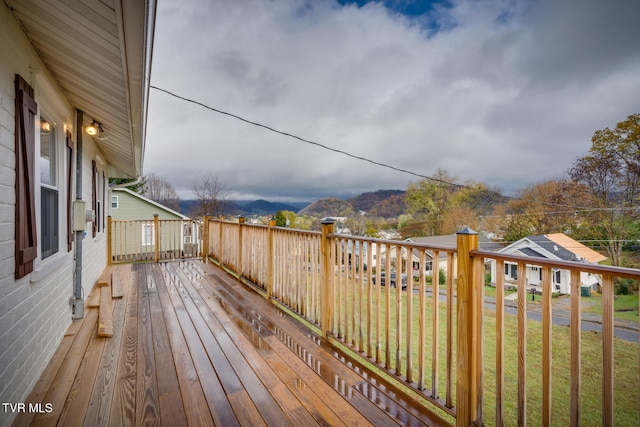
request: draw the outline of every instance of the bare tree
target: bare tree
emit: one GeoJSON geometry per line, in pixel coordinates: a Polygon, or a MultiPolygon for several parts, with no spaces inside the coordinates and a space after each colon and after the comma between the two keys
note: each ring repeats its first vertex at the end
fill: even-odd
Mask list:
{"type": "Polygon", "coordinates": [[[218,176],[211,173],[198,176],[192,183],[192,190],[198,201],[197,205],[193,207],[192,216],[199,216],[210,215],[217,216],[224,216],[228,203],[228,198],[229,192],[226,186],[219,180],[218,176]]]}
{"type": "Polygon", "coordinates": [[[173,186],[165,179],[153,173],[144,176],[145,185],[142,194],[146,197],[172,209],[178,211],[180,207],[179,204],[179,197],[173,186]]]}

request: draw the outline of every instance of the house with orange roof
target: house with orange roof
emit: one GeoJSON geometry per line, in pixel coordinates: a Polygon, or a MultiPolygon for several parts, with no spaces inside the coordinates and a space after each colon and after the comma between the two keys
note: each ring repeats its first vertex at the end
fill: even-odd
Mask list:
{"type": "MultiPolygon", "coordinates": [[[[514,255],[530,257],[532,261],[527,265],[526,272],[527,286],[533,288],[540,287],[542,283],[542,268],[535,263],[535,259],[544,259],[564,261],[572,261],[593,264],[600,263],[608,258],[581,243],[562,233],[528,236],[503,248],[496,252],[507,255],[514,255]]],[[[558,292],[564,294],[570,294],[570,271],[560,269],[552,269],[552,278],[553,292],[558,292]]],[[[494,259],[490,263],[492,282],[496,282],[497,274],[503,273],[506,283],[516,284],[518,279],[517,263],[505,261],[503,272],[496,272],[496,263],[494,259]]],[[[600,283],[600,277],[586,272],[582,272],[580,277],[581,285],[591,287],[600,283]]]]}

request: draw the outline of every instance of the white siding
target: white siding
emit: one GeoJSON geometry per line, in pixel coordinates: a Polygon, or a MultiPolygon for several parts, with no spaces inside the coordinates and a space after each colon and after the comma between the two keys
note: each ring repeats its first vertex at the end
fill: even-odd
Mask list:
{"type": "MultiPolygon", "coordinates": [[[[23,403],[55,351],[72,320],[69,301],[73,294],[73,251],[67,253],[66,228],[66,167],[61,173],[59,200],[61,219],[59,252],[43,261],[37,258],[34,272],[19,280],[14,280],[15,260],[15,140],[14,129],[15,75],[20,74],[34,89],[39,108],[45,105],[64,110],[57,124],[62,130],[66,125],[74,134],[74,111],[66,101],[4,3],[0,3],[0,90],[0,402],[23,403]]],[[[106,236],[104,232],[93,238],[89,229],[83,243],[83,255],[84,261],[83,280],[84,296],[88,295],[106,264],[106,236]]],[[[91,139],[84,138],[83,197],[87,205],[91,206],[91,161],[98,153],[91,139]]],[[[10,425],[16,414],[2,412],[0,416],[0,426],[10,425]]],[[[39,213],[39,194],[36,190],[36,206],[39,213]]],[[[60,157],[66,162],[66,152],[60,152],[60,157]]]]}

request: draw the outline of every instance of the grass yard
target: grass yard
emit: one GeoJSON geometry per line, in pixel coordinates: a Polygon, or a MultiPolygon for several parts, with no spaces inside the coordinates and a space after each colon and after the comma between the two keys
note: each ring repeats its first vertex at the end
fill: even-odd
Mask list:
{"type": "MultiPolygon", "coordinates": [[[[640,344],[614,339],[614,381],[615,425],[640,426],[640,344]]],[[[581,407],[581,425],[601,425],[602,335],[597,333],[583,333],[582,338],[581,376],[582,380],[581,407]]],[[[569,425],[569,404],[570,328],[561,326],[554,326],[552,332],[552,402],[552,425],[569,425]]],[[[373,326],[372,339],[375,348],[375,326],[378,306],[380,311],[381,327],[379,335],[381,353],[380,364],[395,367],[396,351],[406,360],[407,328],[406,309],[409,302],[407,292],[402,292],[400,303],[402,316],[399,342],[396,324],[397,308],[396,289],[390,291],[389,337],[390,349],[388,362],[385,355],[386,335],[385,331],[387,298],[385,286],[381,288],[380,300],[376,300],[376,287],[372,287],[373,326]]],[[[529,320],[527,327],[527,418],[529,425],[541,425],[541,416],[542,363],[541,358],[542,323],[529,320]]],[[[517,425],[517,368],[518,364],[517,317],[505,314],[504,358],[505,380],[505,425],[517,425]]],[[[484,325],[484,349],[485,353],[484,386],[485,399],[484,418],[487,425],[495,424],[495,397],[496,313],[492,310],[485,310],[484,325]]],[[[442,302],[439,306],[439,329],[437,385],[439,398],[444,398],[446,387],[446,306],[442,302]]],[[[424,342],[426,351],[424,358],[424,378],[426,388],[430,390],[432,382],[432,327],[433,303],[428,297],[424,308],[426,317],[424,342]]],[[[419,336],[419,295],[411,295],[412,305],[412,363],[413,381],[417,381],[419,336]]],[[[362,335],[366,339],[366,309],[358,305],[355,316],[351,313],[353,305],[350,300],[345,307],[343,299],[343,312],[350,323],[349,329],[362,327],[362,335]]],[[[453,398],[455,403],[456,348],[455,339],[452,345],[453,362],[452,373],[454,379],[453,398]]],[[[400,374],[405,375],[406,366],[402,364],[400,374]]],[[[454,306],[453,317],[453,331],[456,323],[454,306]]],[[[350,336],[361,335],[357,331],[350,336]]],[[[342,331],[347,326],[342,322],[342,331]]]]}
{"type": "MultiPolygon", "coordinates": [[[[614,317],[617,319],[622,319],[635,321],[639,321],[639,300],[638,293],[634,295],[618,295],[614,297],[614,317]]],[[[602,314],[602,298],[600,294],[592,294],[591,298],[583,298],[583,311],[600,315],[602,314]]]]}
{"type": "MultiPolygon", "coordinates": [[[[614,318],[622,320],[640,321],[639,310],[639,301],[638,294],[633,295],[618,295],[614,297],[614,318]]],[[[583,313],[588,313],[602,315],[602,294],[592,293],[590,297],[582,297],[581,302],[583,313]]],[[[562,296],[559,298],[556,297],[552,298],[552,305],[560,304],[569,309],[569,296],[562,296]]],[[[532,296],[530,293],[527,293],[527,303],[542,304],[542,295],[536,294],[532,296]]],[[[495,298],[496,294],[496,288],[485,284],[485,296],[495,298]]],[[[510,294],[518,292],[513,290],[505,290],[505,297],[510,294]]]]}

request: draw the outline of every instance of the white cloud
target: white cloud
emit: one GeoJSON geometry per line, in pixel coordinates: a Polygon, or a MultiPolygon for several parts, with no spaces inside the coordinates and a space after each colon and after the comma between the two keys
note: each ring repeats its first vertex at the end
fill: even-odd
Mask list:
{"type": "MultiPolygon", "coordinates": [[[[438,7],[426,19],[443,24],[437,33],[418,18],[404,17],[373,2],[362,8],[340,6],[332,1],[189,1],[159,2],[152,81],[154,85],[211,106],[328,146],[429,176],[442,167],[461,180],[476,179],[510,193],[522,186],[560,175],[577,157],[588,150],[592,133],[640,111],[640,27],[632,20],[640,14],[638,3],[623,1],[456,1],[450,8],[438,7]]],[[[198,174],[213,172],[238,196],[311,199],[329,195],[343,196],[383,188],[402,188],[417,178],[327,151],[250,125],[154,90],[151,94],[145,172],[155,172],[171,181],[183,197],[190,197],[191,182],[198,174]]]]}

